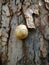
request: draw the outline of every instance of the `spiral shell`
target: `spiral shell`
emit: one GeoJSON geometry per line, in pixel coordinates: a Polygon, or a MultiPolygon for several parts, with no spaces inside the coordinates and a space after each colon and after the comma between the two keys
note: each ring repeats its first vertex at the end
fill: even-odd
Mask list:
{"type": "Polygon", "coordinates": [[[25,39],[28,35],[28,30],[26,26],[26,25],[21,24],[17,26],[15,30],[15,34],[17,38],[18,37],[20,39],[25,39]]]}

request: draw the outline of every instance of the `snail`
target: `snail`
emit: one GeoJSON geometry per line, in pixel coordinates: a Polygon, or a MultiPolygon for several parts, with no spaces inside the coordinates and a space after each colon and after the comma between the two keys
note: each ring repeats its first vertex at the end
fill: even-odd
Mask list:
{"type": "Polygon", "coordinates": [[[15,32],[16,37],[18,37],[20,39],[25,39],[28,35],[28,30],[26,26],[27,25],[21,24],[16,27],[14,32],[15,32]]]}

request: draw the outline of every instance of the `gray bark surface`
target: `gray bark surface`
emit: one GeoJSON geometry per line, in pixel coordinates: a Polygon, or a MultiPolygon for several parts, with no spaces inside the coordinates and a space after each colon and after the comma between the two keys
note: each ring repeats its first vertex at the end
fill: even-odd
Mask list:
{"type": "Polygon", "coordinates": [[[49,65],[49,0],[0,0],[0,65],[49,65]],[[18,26],[20,24],[25,24],[27,26],[28,30],[29,33],[27,38],[22,40],[21,40],[15,36],[14,31],[17,25],[18,26]]]}

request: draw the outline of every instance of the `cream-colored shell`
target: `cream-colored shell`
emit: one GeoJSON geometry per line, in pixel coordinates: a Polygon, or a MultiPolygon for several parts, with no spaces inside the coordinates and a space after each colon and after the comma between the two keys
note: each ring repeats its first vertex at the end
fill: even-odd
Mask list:
{"type": "Polygon", "coordinates": [[[15,33],[16,37],[20,38],[18,39],[23,39],[27,37],[28,35],[28,30],[26,26],[22,24],[21,24],[17,26],[15,30],[15,33]]]}

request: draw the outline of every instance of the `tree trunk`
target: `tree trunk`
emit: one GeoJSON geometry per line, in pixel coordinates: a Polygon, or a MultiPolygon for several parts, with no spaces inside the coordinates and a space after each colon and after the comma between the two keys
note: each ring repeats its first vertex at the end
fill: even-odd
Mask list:
{"type": "Polygon", "coordinates": [[[0,0],[0,65],[49,65],[49,0],[0,0]],[[28,32],[28,37],[22,40],[21,40],[15,36],[14,31],[17,25],[18,26],[19,24],[23,24],[27,26],[28,32]]]}

